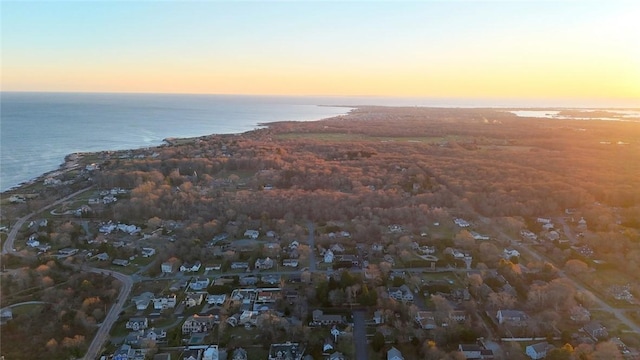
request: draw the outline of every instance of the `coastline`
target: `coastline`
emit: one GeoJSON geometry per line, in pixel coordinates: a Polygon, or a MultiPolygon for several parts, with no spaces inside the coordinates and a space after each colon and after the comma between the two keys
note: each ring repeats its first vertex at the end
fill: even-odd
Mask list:
{"type": "MultiPolygon", "coordinates": [[[[177,146],[184,143],[212,136],[235,136],[242,135],[268,128],[272,125],[284,123],[317,122],[334,118],[344,118],[356,111],[368,108],[405,108],[409,106],[353,105],[325,105],[321,104],[316,106],[321,107],[346,108],[350,111],[337,115],[311,120],[289,120],[262,122],[256,123],[254,129],[239,132],[227,133],[213,133],[189,137],[166,137],[158,143],[151,146],[143,146],[124,149],[106,150],[79,152],[73,152],[64,156],[63,162],[54,169],[45,172],[0,191],[0,195],[5,196],[19,194],[23,191],[27,191],[29,187],[45,181],[48,178],[59,176],[74,170],[82,170],[81,163],[83,159],[90,156],[107,157],[116,154],[124,154],[139,151],[147,151],[168,146],[177,146]]],[[[640,118],[622,119],[602,119],[594,117],[583,118],[579,117],[570,118],[537,116],[520,116],[513,114],[524,121],[528,119],[556,121],[606,121],[629,122],[640,122],[640,118]]],[[[561,111],[569,109],[560,107],[518,108],[477,107],[476,109],[489,109],[504,112],[514,113],[518,111],[530,112],[553,111],[561,111]]],[[[596,110],[593,108],[573,109],[577,112],[590,112],[596,110]]],[[[605,110],[616,111],[610,108],[599,108],[605,110]]],[[[428,106],[416,106],[420,107],[430,107],[428,106]]]]}
{"type": "MultiPolygon", "coordinates": [[[[42,183],[48,178],[59,176],[74,170],[82,170],[81,163],[82,159],[91,156],[103,157],[121,153],[124,154],[139,151],[147,151],[168,146],[178,146],[182,143],[191,142],[196,140],[213,136],[237,136],[247,134],[257,130],[266,129],[272,124],[287,122],[315,122],[333,118],[331,117],[322,118],[306,121],[280,121],[260,122],[256,124],[256,128],[240,132],[228,133],[213,133],[189,137],[167,137],[161,140],[160,143],[150,146],[144,146],[125,149],[78,152],[73,152],[65,155],[62,163],[56,168],[9,187],[7,189],[0,191],[0,196],[20,195],[30,187],[42,183]]],[[[345,116],[358,107],[351,106],[317,105],[316,106],[350,108],[349,112],[335,116],[345,116]]]]}

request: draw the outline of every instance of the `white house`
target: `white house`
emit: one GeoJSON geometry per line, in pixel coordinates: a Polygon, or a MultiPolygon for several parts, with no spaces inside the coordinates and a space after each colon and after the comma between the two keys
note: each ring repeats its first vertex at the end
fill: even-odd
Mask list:
{"type": "Polygon", "coordinates": [[[141,249],[141,253],[143,257],[150,257],[154,255],[155,255],[156,251],[154,248],[151,248],[145,247],[141,249]]]}
{"type": "Polygon", "coordinates": [[[387,360],[404,360],[404,358],[401,353],[397,348],[393,347],[391,349],[387,351],[387,360]]]}
{"type": "Polygon", "coordinates": [[[185,272],[196,272],[200,270],[201,266],[202,265],[200,261],[196,261],[194,264],[189,264],[185,263],[180,267],[180,271],[185,272]]]}
{"type": "Polygon", "coordinates": [[[454,219],[454,222],[457,226],[465,228],[465,227],[469,227],[470,225],[466,220],[458,218],[454,219]]]}
{"type": "Polygon", "coordinates": [[[294,268],[298,266],[299,264],[298,260],[296,259],[284,259],[283,262],[283,266],[294,267],[294,268]]]}
{"type": "Polygon", "coordinates": [[[392,298],[396,300],[406,302],[410,302],[414,300],[413,295],[411,291],[407,285],[403,285],[399,287],[393,287],[388,289],[389,295],[392,298]]]}
{"type": "Polygon", "coordinates": [[[127,329],[131,329],[135,331],[142,330],[146,329],[148,326],[148,318],[144,317],[138,317],[136,318],[130,318],[128,322],[127,322],[125,326],[127,329]]]}
{"type": "Polygon", "coordinates": [[[268,257],[267,258],[261,259],[260,258],[256,260],[255,265],[255,269],[264,270],[270,269],[272,268],[274,264],[273,260],[268,257]]]}
{"type": "Polygon", "coordinates": [[[154,309],[157,310],[163,310],[171,308],[175,308],[176,304],[176,295],[171,295],[169,296],[156,298],[152,299],[154,305],[154,309]]]}
{"type": "Polygon", "coordinates": [[[246,230],[244,234],[244,236],[252,239],[257,239],[259,236],[259,231],[255,230],[246,230]]]}
{"type": "Polygon", "coordinates": [[[34,235],[33,235],[27,240],[26,244],[27,246],[35,248],[41,245],[40,244],[40,243],[34,235]]]}
{"type": "Polygon", "coordinates": [[[545,358],[547,354],[547,352],[551,347],[550,343],[545,342],[541,342],[535,344],[526,346],[525,352],[527,356],[528,356],[533,360],[537,360],[545,358]]]}
{"type": "Polygon", "coordinates": [[[503,256],[505,259],[509,259],[513,257],[519,257],[520,255],[520,254],[517,250],[513,249],[504,249],[503,252],[503,256]]]}
{"type": "Polygon", "coordinates": [[[341,244],[337,243],[335,244],[333,244],[330,248],[331,251],[335,253],[341,253],[345,251],[345,249],[341,244]]]}
{"type": "Polygon", "coordinates": [[[208,304],[215,305],[219,305],[219,306],[223,305],[226,299],[226,294],[215,295],[213,294],[208,294],[206,300],[208,304]]]}
{"type": "Polygon", "coordinates": [[[332,251],[331,250],[327,250],[324,254],[324,263],[332,263],[334,260],[334,255],[332,251]]]}
{"type": "Polygon", "coordinates": [[[190,288],[195,291],[200,291],[204,290],[209,286],[210,282],[209,278],[195,278],[189,285],[190,288]]]}

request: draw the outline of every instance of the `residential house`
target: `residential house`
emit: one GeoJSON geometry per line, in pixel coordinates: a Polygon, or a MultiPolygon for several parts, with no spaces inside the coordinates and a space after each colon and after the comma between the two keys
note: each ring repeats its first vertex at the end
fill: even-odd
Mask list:
{"type": "Polygon", "coordinates": [[[477,232],[472,231],[470,232],[472,236],[475,240],[490,240],[490,238],[489,236],[477,233],[477,232]]]}
{"type": "Polygon", "coordinates": [[[393,257],[391,255],[387,254],[388,255],[384,255],[383,260],[388,263],[392,265],[392,266],[395,265],[395,261],[393,257]]]}
{"type": "Polygon", "coordinates": [[[344,318],[340,315],[324,314],[322,310],[317,309],[312,312],[313,323],[324,325],[338,324],[344,322],[344,318]]]}
{"type": "Polygon", "coordinates": [[[538,223],[547,224],[551,223],[551,219],[547,218],[540,218],[540,217],[536,220],[538,223]]]}
{"type": "Polygon", "coordinates": [[[169,353],[160,353],[154,355],[153,360],[171,360],[171,354],[169,353]]]}
{"type": "Polygon", "coordinates": [[[284,259],[282,264],[283,266],[294,267],[292,268],[298,267],[299,263],[297,259],[284,259]]]}
{"type": "Polygon", "coordinates": [[[205,266],[205,271],[214,271],[221,270],[221,264],[219,263],[215,263],[217,264],[210,264],[205,266]]]}
{"type": "Polygon", "coordinates": [[[324,259],[324,263],[333,263],[334,257],[334,256],[333,252],[329,249],[330,250],[325,251],[323,258],[324,259]]]}
{"type": "Polygon", "coordinates": [[[135,356],[135,350],[131,346],[127,344],[123,344],[113,355],[112,360],[133,360],[135,356]]]}
{"type": "Polygon", "coordinates": [[[419,252],[424,255],[430,255],[435,253],[436,251],[436,250],[435,246],[422,246],[418,248],[418,250],[419,252]]]}
{"type": "Polygon", "coordinates": [[[133,301],[136,305],[136,309],[140,311],[146,310],[149,306],[150,303],[154,296],[153,293],[149,292],[145,292],[137,296],[132,297],[132,303],[133,301]]]}
{"type": "Polygon", "coordinates": [[[201,266],[202,265],[200,261],[196,261],[195,263],[191,264],[185,263],[180,266],[180,271],[183,272],[196,272],[200,270],[201,266]]]}
{"type": "Polygon", "coordinates": [[[334,253],[342,253],[346,250],[345,249],[341,244],[337,243],[334,244],[330,246],[330,250],[334,253]]]}
{"type": "Polygon", "coordinates": [[[458,218],[454,219],[454,222],[457,226],[465,228],[465,227],[469,227],[470,225],[466,220],[458,218]]]}
{"type": "Polygon", "coordinates": [[[458,351],[459,351],[464,355],[466,359],[470,360],[471,359],[482,359],[482,352],[483,348],[478,345],[474,344],[459,344],[458,351]]]}
{"type": "Polygon", "coordinates": [[[232,262],[231,267],[231,269],[247,269],[249,268],[249,264],[246,262],[232,262]]]}
{"type": "Polygon", "coordinates": [[[506,249],[506,247],[503,251],[503,258],[507,259],[507,260],[513,257],[519,257],[520,255],[520,254],[517,250],[513,249],[506,249]]]}
{"type": "Polygon", "coordinates": [[[281,277],[280,275],[272,274],[267,274],[269,275],[264,275],[261,277],[261,281],[268,284],[274,285],[279,283],[281,279],[281,277]]]}
{"type": "Polygon", "coordinates": [[[98,254],[93,257],[100,261],[107,261],[109,260],[109,256],[108,254],[103,252],[103,253],[98,254]]]}
{"type": "Polygon", "coordinates": [[[572,307],[569,312],[571,320],[575,321],[576,322],[588,322],[592,319],[590,319],[591,314],[589,310],[585,308],[580,305],[579,305],[572,307]]]}
{"type": "Polygon", "coordinates": [[[467,315],[466,311],[462,310],[454,310],[450,312],[449,313],[449,319],[456,322],[461,323],[465,322],[467,318],[467,315]]]}
{"type": "Polygon", "coordinates": [[[75,248],[64,248],[57,251],[60,256],[66,257],[76,255],[74,254],[78,253],[79,249],[75,248]]]}
{"type": "Polygon", "coordinates": [[[169,295],[165,297],[161,297],[152,299],[154,305],[154,309],[157,310],[163,310],[171,308],[175,308],[176,304],[176,295],[169,295]]]}
{"type": "Polygon", "coordinates": [[[583,326],[583,330],[590,336],[595,340],[599,340],[604,339],[608,337],[608,332],[606,328],[600,322],[596,321],[592,321],[583,326]]]}
{"type": "Polygon", "coordinates": [[[203,294],[201,293],[187,293],[183,301],[186,307],[189,308],[196,306],[201,305],[201,304],[203,300],[203,294]]]}
{"type": "Polygon", "coordinates": [[[298,343],[287,342],[280,344],[271,344],[269,352],[268,360],[301,360],[304,353],[305,348],[298,343]]]}
{"type": "Polygon", "coordinates": [[[156,251],[154,248],[143,247],[141,250],[141,253],[143,257],[150,257],[154,255],[155,255],[156,251]]]}
{"type": "Polygon", "coordinates": [[[519,310],[498,310],[497,315],[498,323],[501,324],[505,324],[505,323],[513,325],[524,325],[524,322],[528,319],[528,315],[524,312],[519,310]]]}
{"type": "Polygon", "coordinates": [[[525,351],[526,355],[530,357],[533,360],[537,360],[546,358],[547,352],[553,347],[549,343],[545,342],[541,342],[535,344],[526,346],[525,351]]]}
{"type": "Polygon", "coordinates": [[[0,324],[5,324],[13,319],[13,315],[12,310],[11,308],[4,308],[0,313],[0,324]]]}
{"type": "Polygon", "coordinates": [[[255,269],[262,270],[267,270],[273,268],[274,263],[272,259],[268,257],[267,257],[263,259],[258,258],[255,263],[255,269]]]}
{"type": "Polygon", "coordinates": [[[430,311],[418,311],[415,316],[415,320],[419,327],[426,330],[432,330],[437,328],[437,325],[435,319],[434,313],[430,311]]]}
{"type": "Polygon", "coordinates": [[[332,338],[330,337],[326,337],[328,338],[325,338],[322,349],[322,352],[326,354],[327,353],[334,350],[335,346],[335,344],[332,338]]]}
{"type": "Polygon", "coordinates": [[[231,360],[246,360],[248,359],[248,355],[246,350],[242,348],[237,348],[233,351],[232,355],[231,360]]]}
{"type": "Polygon", "coordinates": [[[291,250],[296,249],[299,247],[300,243],[296,240],[292,241],[289,245],[289,247],[291,250]]]}
{"type": "Polygon", "coordinates": [[[202,349],[189,349],[182,352],[182,360],[201,360],[202,353],[202,349]]]}
{"type": "Polygon", "coordinates": [[[385,321],[384,316],[384,312],[381,310],[377,310],[374,312],[373,321],[376,325],[378,325],[383,324],[385,321]]]}
{"type": "Polygon", "coordinates": [[[226,299],[226,294],[220,294],[216,295],[212,294],[208,294],[206,298],[207,303],[211,305],[217,305],[219,306],[223,305],[226,299]]]}
{"type": "Polygon", "coordinates": [[[173,257],[167,261],[161,264],[161,270],[163,274],[170,274],[174,272],[175,272],[179,265],[179,261],[177,258],[173,257]]]}
{"type": "Polygon", "coordinates": [[[113,265],[121,266],[125,267],[129,265],[129,261],[125,259],[114,259],[112,262],[113,265]]]}
{"type": "Polygon", "coordinates": [[[135,318],[130,318],[126,325],[125,324],[126,329],[130,329],[135,331],[142,330],[146,329],[148,326],[148,318],[144,317],[133,317],[135,318]]]}
{"type": "Polygon", "coordinates": [[[405,302],[409,302],[413,301],[413,295],[411,291],[407,285],[403,285],[399,287],[393,287],[388,289],[389,295],[392,298],[399,301],[405,302]]]}
{"type": "Polygon", "coordinates": [[[247,230],[244,232],[244,236],[249,238],[252,239],[257,239],[259,236],[259,231],[255,230],[247,230]]]}
{"type": "Polygon", "coordinates": [[[337,351],[331,354],[330,353],[328,360],[346,360],[346,359],[345,355],[337,351]]]}
{"type": "Polygon", "coordinates": [[[209,278],[195,278],[189,285],[190,289],[194,290],[195,291],[201,291],[206,290],[210,283],[210,282],[209,278]]]}
{"type": "Polygon", "coordinates": [[[27,246],[35,248],[40,246],[40,242],[37,240],[37,236],[34,234],[30,236],[26,243],[27,246]]]}
{"type": "Polygon", "coordinates": [[[404,360],[404,356],[403,358],[401,351],[394,347],[393,347],[387,351],[387,360],[404,360]]]}
{"type": "Polygon", "coordinates": [[[197,314],[188,317],[185,321],[182,326],[182,334],[201,333],[205,333],[213,329],[215,325],[216,321],[214,315],[197,315],[197,314]]]}
{"type": "Polygon", "coordinates": [[[205,349],[202,355],[202,360],[218,360],[219,356],[218,345],[210,345],[209,347],[205,349]]]}
{"type": "Polygon", "coordinates": [[[374,252],[382,252],[384,250],[384,246],[382,244],[376,243],[371,246],[371,250],[374,252]]]}
{"type": "Polygon", "coordinates": [[[537,235],[534,233],[530,231],[525,229],[526,230],[521,230],[520,234],[523,238],[528,240],[533,241],[537,240],[537,235]]]}
{"type": "Polygon", "coordinates": [[[259,280],[258,277],[254,276],[243,276],[245,277],[241,277],[239,280],[240,285],[246,286],[255,285],[258,281],[259,280]]]}
{"type": "Polygon", "coordinates": [[[213,243],[219,242],[225,240],[229,237],[229,234],[227,233],[222,233],[213,237],[212,242],[213,243]]]}
{"type": "Polygon", "coordinates": [[[279,297],[280,299],[280,292],[278,291],[259,291],[256,298],[256,302],[265,303],[271,303],[276,302],[279,297]]]}

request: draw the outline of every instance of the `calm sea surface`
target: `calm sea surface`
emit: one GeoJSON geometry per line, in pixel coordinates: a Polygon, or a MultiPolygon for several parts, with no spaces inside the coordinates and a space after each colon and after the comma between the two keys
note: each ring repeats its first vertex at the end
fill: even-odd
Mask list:
{"type": "Polygon", "coordinates": [[[0,100],[0,192],[57,168],[69,153],[139,148],[159,145],[166,137],[192,137],[212,134],[239,133],[257,128],[260,123],[279,121],[311,121],[347,113],[350,109],[346,107],[317,106],[322,105],[368,105],[458,107],[527,107],[558,106],[593,107],[598,105],[592,103],[580,104],[555,103],[547,100],[532,103],[518,100],[422,98],[346,97],[285,97],[263,96],[139,94],[55,93],[23,93],[1,92],[0,100]]]}

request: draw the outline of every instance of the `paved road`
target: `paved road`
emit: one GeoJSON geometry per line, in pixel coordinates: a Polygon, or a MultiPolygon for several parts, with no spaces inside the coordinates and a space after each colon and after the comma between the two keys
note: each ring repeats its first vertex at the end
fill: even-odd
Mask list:
{"type": "Polygon", "coordinates": [[[41,212],[45,211],[62,203],[76,196],[93,188],[95,186],[90,186],[90,187],[80,190],[69,195],[63,198],[58,200],[51,204],[46,206],[23,217],[18,219],[11,229],[4,244],[2,251],[2,254],[7,254],[11,253],[18,254],[13,251],[15,239],[19,231],[27,220],[33,216],[41,212]]]}
{"type": "MultiPolygon", "coordinates": [[[[93,360],[97,358],[104,343],[108,338],[111,329],[113,325],[117,320],[121,311],[129,296],[133,286],[133,281],[131,277],[121,273],[110,271],[110,275],[122,282],[122,287],[116,302],[111,308],[102,323],[92,341],[88,349],[84,359],[89,360],[93,360]]],[[[85,271],[96,273],[105,273],[105,270],[96,268],[84,268],[85,271]]]]}
{"type": "MultiPolygon", "coordinates": [[[[612,307],[580,283],[570,277],[563,271],[559,270],[559,276],[565,278],[570,281],[575,288],[589,295],[593,302],[594,302],[601,308],[613,314],[619,321],[623,323],[636,333],[640,333],[640,326],[634,322],[625,315],[625,309],[619,309],[612,307]]],[[[547,262],[553,264],[555,264],[545,256],[528,247],[526,244],[522,243],[514,247],[520,251],[525,253],[539,261],[547,262]]],[[[514,243],[512,239],[512,245],[514,243]]]]}
{"type": "MultiPolygon", "coordinates": [[[[97,273],[108,273],[112,276],[121,281],[123,285],[116,302],[111,308],[98,330],[84,358],[88,360],[92,360],[96,359],[113,325],[117,319],[130,293],[133,286],[133,281],[131,277],[118,272],[89,267],[81,266],[77,268],[81,271],[97,273]]],[[[16,221],[8,235],[2,250],[2,254],[13,254],[19,256],[25,256],[14,251],[14,243],[18,233],[26,221],[35,215],[58,205],[72,198],[93,188],[94,186],[89,187],[75,192],[21,218],[16,221]]]]}
{"type": "Polygon", "coordinates": [[[353,337],[355,345],[355,360],[368,360],[368,349],[366,336],[365,315],[365,311],[361,310],[354,310],[353,313],[354,328],[353,331],[353,337]]]}
{"type": "Polygon", "coordinates": [[[308,232],[309,232],[308,238],[309,254],[309,260],[310,264],[309,267],[309,271],[312,273],[316,272],[316,268],[315,249],[315,234],[314,236],[315,228],[313,222],[309,221],[307,223],[308,232]]]}

